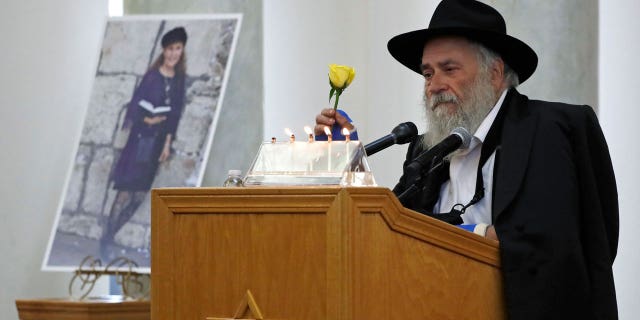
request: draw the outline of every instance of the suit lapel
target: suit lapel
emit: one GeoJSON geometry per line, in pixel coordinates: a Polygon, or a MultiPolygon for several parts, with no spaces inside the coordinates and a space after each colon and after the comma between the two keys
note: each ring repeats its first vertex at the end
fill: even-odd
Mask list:
{"type": "Polygon", "coordinates": [[[503,104],[503,108],[508,107],[502,133],[499,155],[499,160],[496,172],[494,172],[494,191],[492,215],[494,223],[498,217],[514,199],[521,185],[524,178],[532,145],[532,141],[535,131],[536,121],[537,117],[531,113],[528,107],[529,101],[527,97],[520,94],[514,89],[511,89],[508,94],[503,104]]]}

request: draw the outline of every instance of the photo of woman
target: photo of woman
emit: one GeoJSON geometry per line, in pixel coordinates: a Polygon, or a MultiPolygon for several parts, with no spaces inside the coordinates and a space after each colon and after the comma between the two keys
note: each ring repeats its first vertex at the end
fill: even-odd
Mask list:
{"type": "MultiPolygon", "coordinates": [[[[176,187],[200,187],[205,179],[205,171],[216,177],[227,155],[212,152],[213,148],[224,148],[232,142],[233,135],[220,134],[214,139],[215,131],[228,132],[230,128],[217,128],[218,124],[243,112],[244,108],[222,108],[242,18],[241,14],[216,14],[212,15],[131,16],[110,18],[105,27],[86,113],[48,244],[43,263],[43,271],[72,271],[88,256],[99,259],[103,266],[117,258],[124,257],[136,262],[138,271],[149,272],[151,255],[151,190],[155,188],[176,187]],[[221,158],[212,161],[210,155],[221,158]]],[[[260,134],[262,117],[256,117],[253,132],[260,134]]]]}
{"type": "Polygon", "coordinates": [[[171,144],[175,136],[184,105],[186,64],[185,49],[187,34],[183,27],[177,27],[164,34],[161,41],[162,51],[150,67],[135,91],[127,109],[122,129],[130,129],[129,137],[112,173],[113,187],[117,192],[109,214],[103,227],[101,242],[101,255],[105,258],[109,257],[109,248],[113,243],[115,235],[132,216],[145,198],[151,187],[159,165],[167,160],[171,153],[171,144]]]}

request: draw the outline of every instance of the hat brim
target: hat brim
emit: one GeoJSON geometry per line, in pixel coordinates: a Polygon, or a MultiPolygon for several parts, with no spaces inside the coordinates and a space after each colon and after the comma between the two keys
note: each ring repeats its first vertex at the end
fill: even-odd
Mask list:
{"type": "Polygon", "coordinates": [[[420,67],[422,62],[422,55],[425,44],[430,40],[437,37],[446,36],[461,36],[480,43],[486,46],[500,55],[503,60],[518,74],[520,84],[526,81],[534,72],[538,63],[538,58],[534,50],[526,44],[518,39],[505,34],[495,32],[476,29],[459,27],[453,27],[449,28],[423,29],[397,35],[388,42],[387,47],[392,56],[406,67],[422,75],[420,67]]]}

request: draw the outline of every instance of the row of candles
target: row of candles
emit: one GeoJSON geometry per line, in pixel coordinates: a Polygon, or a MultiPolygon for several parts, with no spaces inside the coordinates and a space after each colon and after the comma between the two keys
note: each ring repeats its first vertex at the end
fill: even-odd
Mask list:
{"type": "MultiPolygon", "coordinates": [[[[304,126],[304,130],[308,136],[308,142],[314,142],[315,140],[312,129],[308,126],[304,126]]],[[[324,126],[324,131],[327,136],[327,142],[332,142],[332,135],[331,130],[328,126],[324,126]]],[[[289,137],[289,142],[295,142],[295,136],[289,128],[284,129],[286,135],[289,137]]],[[[350,141],[350,131],[346,128],[342,128],[341,132],[344,137],[345,135],[345,141],[348,142],[350,141]]],[[[272,137],[271,143],[276,143],[276,137],[272,137]]]]}
{"type": "MultiPolygon", "coordinates": [[[[327,150],[327,170],[330,171],[332,167],[332,155],[331,157],[332,149],[331,145],[332,139],[332,135],[331,130],[328,126],[324,126],[324,131],[327,136],[328,147],[327,150]]],[[[349,145],[351,132],[346,128],[342,128],[341,132],[344,137],[345,135],[346,149],[346,155],[347,159],[350,159],[350,150],[349,145]]],[[[308,136],[308,142],[310,143],[315,142],[315,138],[313,134],[313,130],[309,126],[305,126],[304,130],[308,136]]],[[[285,128],[284,130],[289,139],[290,144],[296,142],[294,133],[288,128],[285,128]]],[[[276,143],[276,137],[272,137],[271,143],[276,143]]],[[[310,168],[313,172],[313,165],[311,162],[310,168]]]]}

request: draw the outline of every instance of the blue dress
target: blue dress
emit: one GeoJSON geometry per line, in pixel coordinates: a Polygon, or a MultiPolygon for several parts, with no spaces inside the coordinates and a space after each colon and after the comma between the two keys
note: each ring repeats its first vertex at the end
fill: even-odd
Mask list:
{"type": "Polygon", "coordinates": [[[151,69],[146,73],[128,105],[123,127],[131,129],[128,139],[117,162],[112,176],[114,183],[114,189],[129,191],[146,191],[150,190],[158,168],[159,163],[158,159],[163,149],[167,135],[171,134],[174,140],[178,124],[184,106],[185,88],[184,75],[177,75],[172,78],[166,78],[156,69],[151,69]],[[154,125],[145,124],[143,118],[155,116],[150,110],[163,106],[169,106],[171,111],[154,114],[166,116],[166,120],[154,125]]]}

